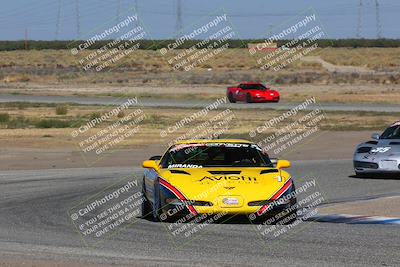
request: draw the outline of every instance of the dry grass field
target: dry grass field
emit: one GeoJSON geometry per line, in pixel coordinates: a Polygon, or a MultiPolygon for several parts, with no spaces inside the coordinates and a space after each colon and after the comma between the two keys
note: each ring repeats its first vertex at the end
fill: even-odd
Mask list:
{"type": "MultiPolygon", "coordinates": [[[[68,106],[66,115],[56,115],[56,106],[40,104],[26,104],[22,107],[17,104],[0,104],[0,140],[3,148],[11,147],[30,148],[61,148],[65,147],[76,148],[78,140],[71,137],[71,132],[88,121],[94,116],[98,116],[110,109],[97,106],[68,106]],[[9,115],[8,119],[3,118],[4,113],[9,115]]],[[[196,125],[201,125],[211,118],[217,115],[221,111],[211,111],[207,116],[199,118],[192,123],[178,130],[165,139],[160,138],[160,131],[174,125],[184,118],[200,110],[196,109],[183,109],[169,108],[163,109],[160,116],[160,109],[150,108],[142,108],[146,118],[139,123],[141,129],[134,137],[124,140],[119,147],[129,147],[163,143],[183,135],[196,125]]],[[[386,126],[399,118],[400,114],[379,113],[371,112],[353,112],[349,114],[345,112],[325,112],[322,120],[317,123],[320,131],[347,131],[370,130],[380,131],[386,126]]],[[[281,115],[283,111],[267,110],[255,113],[250,110],[233,110],[234,119],[229,122],[229,128],[222,136],[249,139],[249,130],[260,126],[270,118],[281,115]]],[[[276,131],[285,127],[307,114],[309,112],[300,112],[295,116],[262,133],[258,138],[265,137],[276,131]]],[[[119,118],[107,120],[104,124],[85,133],[81,138],[88,137],[108,126],[119,118]]]]}
{"type": "MultiPolygon", "coordinates": [[[[320,63],[297,60],[287,66],[282,70],[277,72],[271,70],[261,71],[256,64],[256,57],[252,57],[245,49],[228,49],[201,64],[193,71],[188,73],[183,71],[173,71],[163,56],[157,51],[138,50],[125,57],[112,67],[112,71],[92,72],[83,72],[78,66],[78,58],[73,56],[69,50],[11,51],[0,52],[0,81],[5,83],[28,82],[43,84],[122,84],[136,85],[149,84],[161,85],[166,84],[225,84],[235,82],[239,80],[262,80],[284,84],[311,83],[321,84],[334,83],[344,79],[344,83],[360,83],[364,79],[370,79],[370,76],[360,77],[356,75],[351,76],[329,75],[320,63]],[[318,77],[311,73],[318,74],[318,77]]],[[[400,48],[323,48],[312,52],[309,56],[317,55],[329,63],[337,65],[362,67],[381,72],[400,72],[400,48]]],[[[386,82],[394,83],[398,82],[398,77],[384,76],[382,74],[372,81],[379,83],[386,82]]]]}
{"type": "Polygon", "coordinates": [[[181,99],[214,99],[224,95],[226,87],[234,85],[241,81],[261,81],[280,91],[284,102],[297,102],[314,95],[320,102],[351,103],[390,103],[395,104],[400,102],[400,48],[324,48],[313,52],[306,58],[312,60],[298,60],[279,71],[268,70],[262,71],[257,67],[256,60],[244,49],[229,49],[217,55],[190,72],[180,71],[173,71],[158,51],[137,50],[122,60],[120,65],[108,71],[100,72],[90,71],[85,73],[77,67],[77,59],[67,50],[16,51],[0,52],[0,89],[2,93],[51,95],[110,96],[132,95],[148,98],[181,99]],[[325,67],[327,64],[335,66],[335,71],[325,67]],[[353,69],[345,68],[353,65],[353,69]],[[357,72],[358,68],[365,72],[357,72]]]}
{"type": "MultiPolygon", "coordinates": [[[[389,70],[399,71],[400,67],[400,48],[326,48],[320,48],[308,55],[318,55],[323,59],[335,65],[358,66],[364,66],[371,69],[384,71],[389,70]]],[[[77,66],[77,58],[71,54],[69,50],[19,50],[17,51],[4,51],[0,52],[0,60],[2,68],[10,66],[15,67],[57,68],[65,68],[77,66]]],[[[242,70],[257,69],[255,62],[255,58],[250,55],[246,49],[228,49],[212,58],[200,66],[200,68],[210,68],[222,70],[226,69],[231,70],[242,70]]],[[[120,68],[130,68],[138,71],[159,72],[171,71],[165,59],[158,51],[146,50],[138,50],[130,54],[119,65],[120,68]]],[[[306,63],[300,61],[296,61],[287,67],[288,70],[311,69],[317,70],[321,68],[320,64],[306,63]]],[[[91,53],[86,50],[81,53],[91,53]]],[[[179,53],[179,50],[174,53],[179,53]]]]}

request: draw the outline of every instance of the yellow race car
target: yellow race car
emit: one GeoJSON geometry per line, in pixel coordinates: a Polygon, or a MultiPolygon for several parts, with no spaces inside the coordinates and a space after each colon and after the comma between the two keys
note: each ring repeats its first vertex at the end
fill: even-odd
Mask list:
{"type": "Polygon", "coordinates": [[[143,162],[143,167],[146,168],[143,179],[142,188],[143,199],[142,212],[143,217],[152,219],[156,221],[175,221],[180,219],[205,215],[222,214],[227,216],[232,215],[247,215],[252,219],[267,218],[278,213],[284,212],[285,217],[290,216],[289,222],[293,222],[296,218],[297,214],[294,182],[289,174],[282,169],[290,167],[290,161],[280,160],[273,164],[267,154],[254,143],[244,140],[230,140],[191,140],[179,142],[169,148],[163,156],[155,156],[143,162]]]}

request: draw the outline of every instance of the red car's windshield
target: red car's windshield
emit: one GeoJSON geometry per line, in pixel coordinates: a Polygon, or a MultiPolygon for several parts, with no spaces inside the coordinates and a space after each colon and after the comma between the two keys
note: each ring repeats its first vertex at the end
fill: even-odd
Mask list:
{"type": "Polygon", "coordinates": [[[242,89],[247,90],[264,90],[268,89],[263,85],[261,84],[242,84],[241,87],[242,89]]]}
{"type": "Polygon", "coordinates": [[[272,163],[267,155],[263,154],[260,148],[253,144],[229,143],[206,143],[202,144],[189,144],[177,145],[171,148],[162,159],[161,164],[163,168],[173,168],[186,167],[191,168],[214,167],[272,167],[272,163]]]}

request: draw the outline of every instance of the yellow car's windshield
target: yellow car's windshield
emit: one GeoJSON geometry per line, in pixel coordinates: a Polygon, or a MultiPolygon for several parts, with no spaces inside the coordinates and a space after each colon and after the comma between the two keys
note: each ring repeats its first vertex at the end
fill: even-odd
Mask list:
{"type": "Polygon", "coordinates": [[[164,156],[161,162],[162,168],[191,168],[214,167],[272,167],[272,164],[268,156],[262,152],[260,148],[253,144],[225,143],[201,143],[199,144],[183,144],[172,147],[164,156]]]}

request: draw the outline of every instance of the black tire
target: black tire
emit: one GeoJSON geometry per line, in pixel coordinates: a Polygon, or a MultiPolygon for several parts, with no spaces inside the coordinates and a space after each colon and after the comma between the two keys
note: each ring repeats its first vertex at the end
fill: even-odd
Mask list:
{"type": "Polygon", "coordinates": [[[248,103],[252,103],[252,98],[250,94],[247,94],[246,97],[246,102],[248,103]]]}
{"type": "MultiPolygon", "coordinates": [[[[281,217],[280,218],[275,220],[274,223],[276,225],[289,225],[293,223],[297,220],[297,210],[292,210],[294,211],[289,212],[281,217]]],[[[274,215],[276,216],[281,214],[279,213],[278,213],[274,215]]]]}
{"type": "Polygon", "coordinates": [[[297,219],[298,218],[297,213],[297,200],[295,199],[293,199],[290,204],[290,205],[291,206],[284,211],[281,211],[287,213],[279,219],[277,220],[277,224],[288,225],[293,224],[297,219]]]}
{"type": "Polygon", "coordinates": [[[298,218],[297,214],[298,210],[297,198],[293,198],[290,205],[292,210],[287,216],[288,219],[290,216],[290,220],[285,224],[291,224],[295,222],[298,218]]]}
{"type": "Polygon", "coordinates": [[[360,178],[364,178],[368,176],[364,173],[361,173],[356,171],[356,173],[355,171],[356,177],[360,178]]]}
{"type": "Polygon", "coordinates": [[[152,217],[152,209],[150,203],[147,198],[145,194],[145,189],[144,182],[143,180],[142,187],[142,194],[143,200],[141,206],[141,218],[146,219],[151,219],[152,217]]]}
{"type": "Polygon", "coordinates": [[[160,204],[156,207],[153,207],[152,212],[152,220],[155,222],[159,222],[163,221],[160,216],[161,214],[161,208],[160,210],[161,205],[160,204]]]}
{"type": "Polygon", "coordinates": [[[230,103],[236,103],[236,100],[234,98],[232,93],[229,93],[228,95],[228,99],[230,103]]]}
{"type": "Polygon", "coordinates": [[[290,216],[290,220],[289,220],[284,224],[288,225],[293,224],[297,219],[297,210],[293,210],[295,211],[290,212],[287,216],[288,219],[290,216]]]}
{"type": "Polygon", "coordinates": [[[161,210],[160,193],[159,184],[156,184],[156,186],[154,189],[154,193],[155,195],[153,196],[154,202],[151,208],[152,214],[152,219],[154,222],[158,222],[162,221],[160,217],[161,213],[160,214],[161,210]]]}

